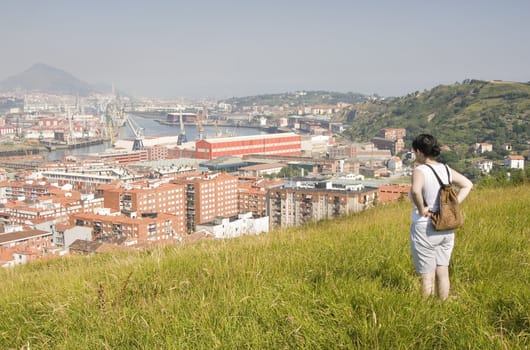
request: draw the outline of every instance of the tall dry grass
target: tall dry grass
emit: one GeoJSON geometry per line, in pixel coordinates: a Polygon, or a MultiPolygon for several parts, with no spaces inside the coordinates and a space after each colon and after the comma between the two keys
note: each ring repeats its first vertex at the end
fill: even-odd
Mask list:
{"type": "Polygon", "coordinates": [[[418,281],[410,257],[408,237],[410,203],[401,203],[378,208],[347,217],[269,233],[261,236],[222,241],[209,241],[187,246],[173,246],[141,253],[124,253],[71,258],[32,264],[0,272],[0,348],[5,349],[131,349],[390,349],[527,349],[530,345],[530,185],[513,188],[475,190],[465,203],[466,225],[456,233],[456,244],[451,267],[452,290],[450,299],[443,303],[436,299],[421,300],[418,281]]]}

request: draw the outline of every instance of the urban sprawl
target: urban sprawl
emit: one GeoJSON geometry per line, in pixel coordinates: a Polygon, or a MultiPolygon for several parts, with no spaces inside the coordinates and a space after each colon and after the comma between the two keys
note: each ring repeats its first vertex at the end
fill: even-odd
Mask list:
{"type": "MultiPolygon", "coordinates": [[[[352,143],[338,136],[347,126],[333,120],[348,104],[290,107],[255,106],[241,109],[225,103],[144,100],[140,102],[111,94],[86,97],[33,94],[18,95],[0,95],[0,240],[0,266],[7,267],[69,254],[91,254],[116,250],[137,250],[165,244],[185,244],[201,239],[222,239],[267,232],[272,229],[283,228],[362,211],[380,203],[394,202],[407,196],[411,153],[404,148],[405,128],[383,128],[370,142],[352,143]],[[177,125],[175,135],[146,136],[139,118],[151,118],[162,124],[177,125]],[[221,130],[226,125],[261,129],[267,133],[243,136],[224,135],[221,130]],[[89,154],[69,152],[98,144],[109,145],[105,151],[89,154]],[[199,136],[192,140],[185,136],[188,124],[198,128],[199,136]],[[130,127],[133,137],[121,140],[118,130],[130,127]],[[65,151],[61,160],[48,160],[49,152],[65,151]],[[218,132],[214,138],[202,133],[205,126],[213,127],[218,132]]],[[[524,167],[524,157],[511,155],[507,160],[509,167],[524,167]]],[[[476,145],[477,152],[487,152],[492,145],[481,143],[476,145]]],[[[487,172],[493,164],[485,162],[477,165],[487,172]]]]}

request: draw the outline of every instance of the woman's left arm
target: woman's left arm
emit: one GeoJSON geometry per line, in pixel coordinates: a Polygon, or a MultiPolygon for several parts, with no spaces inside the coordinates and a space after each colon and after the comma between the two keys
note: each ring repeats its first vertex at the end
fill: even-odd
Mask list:
{"type": "Polygon", "coordinates": [[[451,169],[452,177],[452,182],[457,185],[460,189],[458,195],[458,202],[461,203],[463,202],[471,190],[473,186],[473,183],[466,177],[453,169],[451,169]]]}

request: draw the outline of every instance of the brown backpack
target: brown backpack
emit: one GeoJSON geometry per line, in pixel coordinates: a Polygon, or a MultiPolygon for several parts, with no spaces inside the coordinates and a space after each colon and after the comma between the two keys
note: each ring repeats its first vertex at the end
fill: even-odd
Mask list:
{"type": "Polygon", "coordinates": [[[449,182],[448,184],[444,184],[434,169],[430,165],[426,164],[433,172],[437,179],[440,185],[439,196],[438,194],[439,208],[438,212],[432,213],[431,219],[435,230],[439,231],[452,230],[460,227],[464,224],[464,219],[459,205],[456,191],[450,180],[450,175],[448,166],[444,163],[447,173],[449,182]]]}

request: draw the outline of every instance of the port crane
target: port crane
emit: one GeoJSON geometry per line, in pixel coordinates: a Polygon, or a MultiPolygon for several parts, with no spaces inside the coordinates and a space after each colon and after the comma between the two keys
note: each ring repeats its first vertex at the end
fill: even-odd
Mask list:
{"type": "Polygon", "coordinates": [[[222,135],[222,133],[218,125],[218,121],[216,120],[215,120],[214,125],[216,133],[216,137],[221,137],[222,135]]]}
{"type": "Polygon", "coordinates": [[[114,146],[116,142],[115,137],[114,129],[111,121],[108,121],[107,124],[107,131],[109,139],[110,142],[112,146],[114,146]]]}
{"type": "Polygon", "coordinates": [[[134,135],[135,139],[133,143],[132,150],[134,151],[139,150],[143,150],[144,148],[143,142],[144,134],[143,132],[144,128],[139,126],[136,121],[131,117],[133,116],[128,115],[126,121],[134,135]]]}
{"type": "MultiPolygon", "coordinates": [[[[202,111],[198,111],[196,114],[196,119],[198,127],[198,139],[201,140],[204,138],[204,128],[202,122],[202,113],[203,113],[202,111]]],[[[206,118],[206,113],[205,116],[206,118]]]]}
{"type": "Polygon", "coordinates": [[[183,125],[182,108],[180,111],[179,117],[180,129],[180,133],[178,136],[177,141],[177,145],[182,145],[182,144],[187,142],[187,138],[185,132],[184,123],[183,125]]]}

